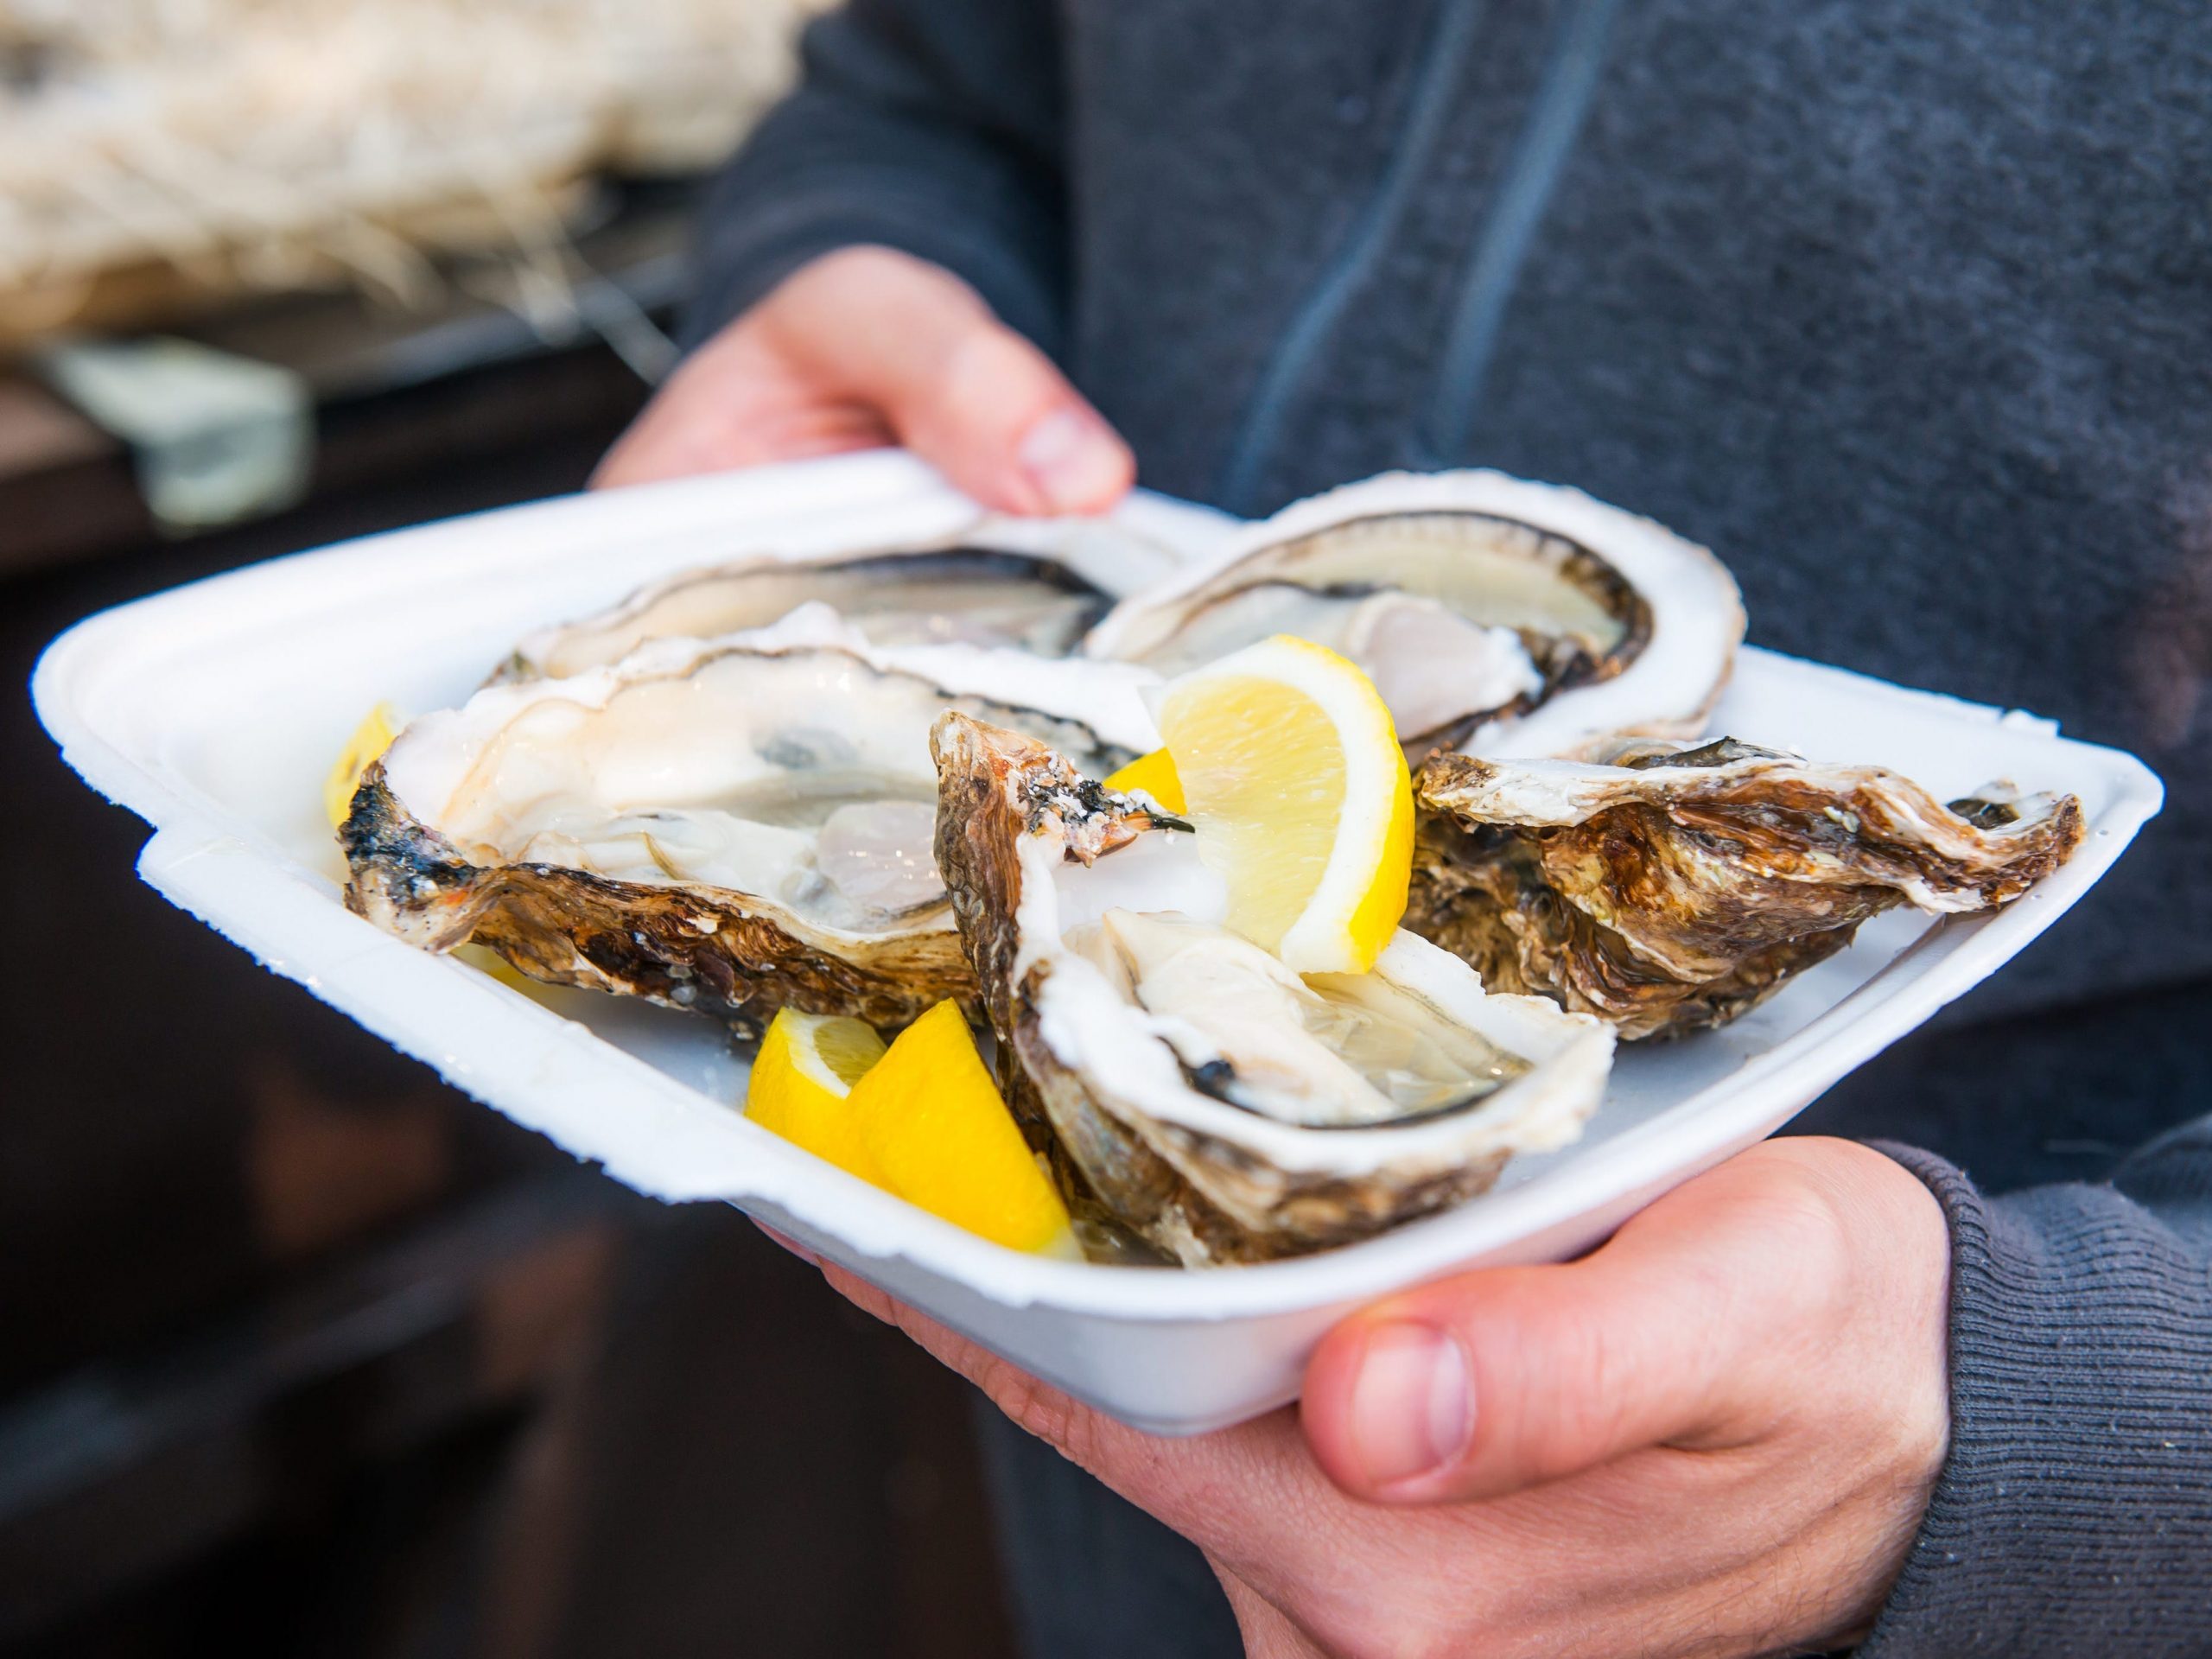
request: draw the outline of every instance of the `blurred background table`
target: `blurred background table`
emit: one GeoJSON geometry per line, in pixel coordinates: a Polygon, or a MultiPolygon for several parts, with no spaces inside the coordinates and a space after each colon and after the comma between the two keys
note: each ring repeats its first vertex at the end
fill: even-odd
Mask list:
{"type": "MultiPolygon", "coordinates": [[[[685,252],[696,186],[668,183],[625,186],[602,224],[574,243],[573,315],[536,325],[518,308],[452,287],[427,308],[399,310],[348,292],[275,295],[164,327],[161,334],[298,374],[315,405],[316,437],[310,492],[318,499],[395,484],[467,460],[532,447],[592,441],[617,429],[643,397],[639,376],[607,346],[594,325],[670,316],[685,282],[685,252]]],[[[0,366],[0,575],[120,552],[153,541],[158,531],[137,487],[128,446],[66,403],[26,359],[0,366]]]]}

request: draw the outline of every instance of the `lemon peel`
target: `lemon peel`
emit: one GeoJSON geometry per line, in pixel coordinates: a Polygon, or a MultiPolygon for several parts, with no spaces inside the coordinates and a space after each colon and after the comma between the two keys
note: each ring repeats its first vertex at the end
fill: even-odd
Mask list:
{"type": "Polygon", "coordinates": [[[852,1107],[862,1140],[888,1188],[927,1211],[995,1243],[1020,1250],[1068,1253],[1071,1248],[1071,1218],[1055,1185],[1040,1166],[998,1091],[956,1002],[939,1002],[898,1036],[885,1056],[853,1087],[852,1107]]]}
{"type": "Polygon", "coordinates": [[[1184,789],[1172,754],[1164,747],[1141,756],[1110,774],[1104,781],[1105,787],[1126,794],[1141,791],[1166,812],[1179,817],[1187,810],[1184,789]]]}
{"type": "Polygon", "coordinates": [[[389,702],[379,702],[371,709],[348,739],[326,779],[323,791],[323,806],[332,829],[340,828],[350,814],[353,798],[367,767],[384,754],[405,721],[389,702]]]}

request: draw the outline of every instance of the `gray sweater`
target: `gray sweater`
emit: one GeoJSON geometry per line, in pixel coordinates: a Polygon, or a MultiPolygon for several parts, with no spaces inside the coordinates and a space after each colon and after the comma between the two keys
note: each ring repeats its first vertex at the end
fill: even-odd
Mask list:
{"type": "MultiPolygon", "coordinates": [[[[1063,365],[1135,446],[1146,483],[1249,513],[1388,467],[1481,464],[1577,484],[1713,544],[1739,575],[1760,642],[1984,702],[2027,707],[2145,755],[2168,779],[2169,809],[2094,896],[1990,987],[1815,1109],[1820,1128],[1893,1137],[1952,1219],[1954,1446],[1917,1548],[1865,1654],[1925,1656],[2212,1653],[2212,6],[2174,0],[2088,10],[2048,0],[860,0],[810,35],[806,79],[728,169],[707,218],[696,334],[736,314],[807,257],[860,240],[899,246],[956,270],[1063,365]]],[[[1062,1653],[1116,1650],[1112,1608],[1068,1624],[1031,1606],[1062,1653]]],[[[1081,1562],[1060,1561],[1052,1595],[1079,1604],[1081,1562]]],[[[1185,1651],[1154,1620],[1149,1651],[1185,1651]]]]}

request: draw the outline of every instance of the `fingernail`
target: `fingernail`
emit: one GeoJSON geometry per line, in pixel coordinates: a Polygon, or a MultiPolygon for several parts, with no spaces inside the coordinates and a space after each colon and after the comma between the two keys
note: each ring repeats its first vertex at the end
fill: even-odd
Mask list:
{"type": "Polygon", "coordinates": [[[1469,1372],[1460,1344],[1445,1333],[1424,1324],[1383,1324],[1370,1334],[1351,1395],[1352,1447],[1370,1483],[1380,1489],[1431,1472],[1458,1458],[1465,1447],[1473,1424],[1469,1372]]]}
{"type": "Polygon", "coordinates": [[[1019,446],[1016,456],[1022,468],[1055,511],[1073,512],[1103,505],[1122,482],[1125,465],[1118,445],[1103,424],[1086,411],[1065,406],[1043,417],[1030,429],[1019,446]]]}

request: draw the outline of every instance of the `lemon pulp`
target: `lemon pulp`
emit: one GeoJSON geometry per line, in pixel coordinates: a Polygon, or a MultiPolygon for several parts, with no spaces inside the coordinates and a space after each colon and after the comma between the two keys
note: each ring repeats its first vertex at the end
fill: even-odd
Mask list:
{"type": "Polygon", "coordinates": [[[1365,972],[1390,939],[1404,911],[1410,876],[1414,818],[1410,778],[1387,708],[1364,674],[1345,658],[1309,642],[1279,635],[1170,683],[1157,713],[1205,863],[1221,875],[1230,893],[1227,925],[1272,951],[1297,972],[1365,972]]]}

